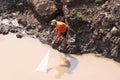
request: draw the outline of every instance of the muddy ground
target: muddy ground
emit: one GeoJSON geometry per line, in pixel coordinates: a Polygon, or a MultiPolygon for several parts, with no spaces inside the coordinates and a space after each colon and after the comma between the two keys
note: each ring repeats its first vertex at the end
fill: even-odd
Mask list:
{"type": "MultiPolygon", "coordinates": [[[[32,37],[32,38],[36,38],[40,40],[42,43],[50,45],[55,49],[66,54],[76,54],[93,53],[110,58],[112,58],[116,61],[120,62],[120,15],[120,1],[118,0],[106,0],[102,2],[96,2],[91,0],[91,2],[87,2],[88,0],[84,0],[87,1],[83,4],[84,1],[71,7],[71,5],[73,5],[76,3],[72,4],[65,4],[68,7],[65,9],[59,10],[59,14],[58,14],[49,20],[47,21],[38,16],[28,3],[26,0],[0,0],[0,34],[6,35],[10,33],[15,33],[17,38],[21,38],[25,36],[23,35],[28,35],[32,37]],[[69,30],[67,34],[67,45],[66,49],[63,49],[62,38],[62,36],[60,40],[55,46],[51,45],[52,42],[56,35],[56,33],[54,27],[50,26],[50,20],[54,19],[55,17],[57,20],[66,21],[69,26],[69,30]],[[69,13],[65,13],[68,9],[69,13]]],[[[63,9],[64,7],[64,5],[63,4],[63,9]]]]}

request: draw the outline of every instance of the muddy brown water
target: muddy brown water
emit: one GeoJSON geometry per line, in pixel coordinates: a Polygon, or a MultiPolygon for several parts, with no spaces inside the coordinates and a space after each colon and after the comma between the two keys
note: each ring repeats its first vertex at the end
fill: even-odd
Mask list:
{"type": "Polygon", "coordinates": [[[114,62],[114,61],[110,59],[97,57],[93,54],[85,54],[81,56],[75,55],[70,55],[67,57],[61,53],[53,49],[49,46],[41,43],[37,39],[33,39],[27,36],[24,38],[20,39],[16,38],[14,34],[9,34],[11,35],[5,35],[7,36],[0,35],[0,80],[120,80],[120,63],[114,62]],[[47,73],[37,72],[36,69],[39,64],[45,55],[48,50],[49,49],[50,49],[50,53],[49,57],[48,68],[47,66],[48,71],[47,73]]]}

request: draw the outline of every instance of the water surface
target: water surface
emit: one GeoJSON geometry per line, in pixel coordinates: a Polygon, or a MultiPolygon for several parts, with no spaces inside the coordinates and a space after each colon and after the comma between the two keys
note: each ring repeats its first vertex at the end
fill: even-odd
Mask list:
{"type": "Polygon", "coordinates": [[[120,64],[109,59],[97,57],[93,54],[85,54],[81,56],[75,55],[69,55],[71,56],[66,58],[62,53],[52,49],[50,46],[43,44],[40,43],[39,40],[30,38],[31,37],[27,37],[20,39],[16,38],[16,36],[12,34],[4,36],[0,35],[0,80],[120,80],[120,64]],[[49,49],[50,51],[48,66],[48,71],[47,73],[37,72],[36,69],[43,58],[46,54],[49,49]]]}

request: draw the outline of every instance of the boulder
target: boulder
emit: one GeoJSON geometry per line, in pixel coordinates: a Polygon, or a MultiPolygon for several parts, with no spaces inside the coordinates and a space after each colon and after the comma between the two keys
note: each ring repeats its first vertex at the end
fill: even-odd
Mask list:
{"type": "Polygon", "coordinates": [[[30,6],[37,16],[38,18],[39,16],[41,20],[49,21],[50,20],[54,18],[57,14],[57,8],[55,2],[51,0],[28,0],[28,2],[29,6],[30,6]]]}
{"type": "Polygon", "coordinates": [[[114,27],[111,29],[111,31],[112,35],[116,35],[115,36],[120,34],[120,30],[118,28],[114,27]]]}

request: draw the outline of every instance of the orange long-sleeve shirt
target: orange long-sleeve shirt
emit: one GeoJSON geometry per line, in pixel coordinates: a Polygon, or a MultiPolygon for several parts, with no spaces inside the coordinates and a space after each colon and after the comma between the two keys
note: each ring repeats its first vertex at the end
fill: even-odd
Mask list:
{"type": "Polygon", "coordinates": [[[55,24],[56,28],[57,35],[54,41],[55,43],[59,41],[61,34],[62,33],[66,32],[67,28],[67,24],[63,23],[65,22],[57,21],[57,22],[56,26],[55,24]]]}

